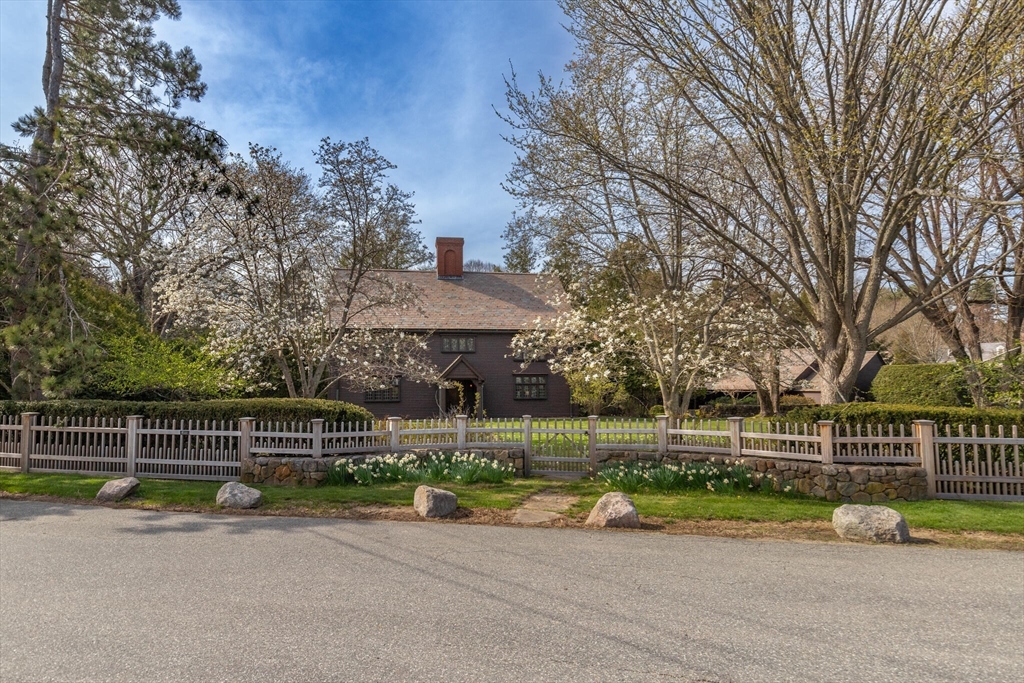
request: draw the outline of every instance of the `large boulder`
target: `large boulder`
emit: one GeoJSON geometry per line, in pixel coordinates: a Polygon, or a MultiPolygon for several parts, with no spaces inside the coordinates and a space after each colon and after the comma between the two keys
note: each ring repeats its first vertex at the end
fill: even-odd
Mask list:
{"type": "Polygon", "coordinates": [[[846,504],[835,509],[832,521],[834,529],[842,538],[850,540],[863,540],[888,543],[907,543],[910,538],[908,526],[903,516],[889,507],[846,504]]]}
{"type": "Polygon", "coordinates": [[[457,497],[453,492],[422,485],[416,489],[414,496],[414,508],[418,514],[425,518],[445,517],[455,512],[457,505],[457,497]]]}
{"type": "Polygon", "coordinates": [[[262,493],[258,490],[244,485],[238,482],[228,482],[219,489],[216,499],[217,504],[227,508],[244,509],[257,508],[262,502],[262,493]]]}
{"type": "Polygon", "coordinates": [[[140,481],[134,477],[126,477],[106,482],[95,496],[95,500],[99,502],[118,502],[135,492],[140,485],[140,481]]]}
{"type": "Polygon", "coordinates": [[[604,495],[597,503],[591,512],[586,522],[586,526],[601,528],[605,527],[614,528],[640,528],[640,522],[633,501],[625,494],[621,492],[611,492],[604,495]]]}

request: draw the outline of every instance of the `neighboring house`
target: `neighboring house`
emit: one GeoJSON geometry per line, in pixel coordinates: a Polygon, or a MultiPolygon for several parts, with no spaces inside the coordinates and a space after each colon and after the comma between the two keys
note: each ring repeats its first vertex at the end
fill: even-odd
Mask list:
{"type": "Polygon", "coordinates": [[[447,382],[458,387],[445,388],[393,378],[393,386],[383,390],[363,391],[339,385],[331,390],[331,398],[359,404],[379,416],[388,415],[418,418],[454,413],[460,407],[481,417],[549,416],[569,416],[571,409],[569,388],[562,377],[551,373],[546,362],[532,363],[525,368],[513,358],[510,343],[516,333],[557,316],[562,311],[550,303],[564,292],[555,276],[531,274],[463,272],[463,238],[437,237],[437,264],[436,271],[387,271],[387,276],[395,282],[413,287],[417,305],[374,312],[375,324],[416,333],[431,333],[428,352],[447,382]]]}
{"type": "MultiPolygon", "coordinates": [[[[982,342],[979,344],[981,351],[981,361],[985,362],[1002,358],[1006,352],[1006,344],[1003,342],[982,342]]],[[[956,360],[951,351],[946,348],[944,356],[939,362],[950,363],[955,363],[956,360]]]]}
{"type": "Polygon", "coordinates": [[[1006,344],[1003,342],[983,342],[980,344],[982,355],[982,361],[990,361],[1004,356],[1006,352],[1006,344]]]}
{"type": "MultiPolygon", "coordinates": [[[[783,394],[801,395],[820,404],[822,387],[821,380],[817,370],[818,364],[812,352],[804,349],[787,349],[782,352],[780,366],[780,384],[783,394]]],[[[729,395],[750,394],[756,391],[753,381],[746,373],[734,370],[707,386],[710,391],[729,395]]],[[[884,363],[880,354],[876,351],[868,351],[865,357],[855,383],[855,387],[862,392],[868,391],[874,378],[884,363]]]]}

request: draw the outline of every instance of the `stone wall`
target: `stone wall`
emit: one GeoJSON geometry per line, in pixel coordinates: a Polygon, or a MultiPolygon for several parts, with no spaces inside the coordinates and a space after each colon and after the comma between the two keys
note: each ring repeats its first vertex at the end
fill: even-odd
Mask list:
{"type": "Polygon", "coordinates": [[[673,462],[709,462],[721,464],[742,464],[770,481],[776,491],[789,490],[835,502],[851,502],[855,503],[920,500],[927,498],[927,476],[924,468],[904,466],[868,466],[837,464],[825,465],[817,463],[746,457],[735,460],[726,456],[683,453],[671,453],[663,458],[652,452],[610,452],[601,453],[600,459],[604,461],[620,461],[641,460],[673,462]]]}
{"type": "MultiPolygon", "coordinates": [[[[882,502],[896,500],[919,500],[927,497],[926,471],[922,467],[888,466],[824,465],[817,463],[746,457],[736,461],[725,456],[684,453],[671,453],[664,457],[649,451],[599,451],[599,462],[643,460],[649,461],[686,462],[739,463],[758,473],[760,478],[767,478],[776,491],[789,490],[835,502],[882,502]]],[[[317,486],[327,478],[327,471],[339,458],[360,461],[373,454],[324,457],[251,457],[241,462],[241,482],[246,483],[317,486]]],[[[472,454],[514,464],[516,476],[523,475],[523,449],[472,449],[472,454]]],[[[410,451],[421,458],[437,450],[410,451]]]]}
{"type": "MultiPolygon", "coordinates": [[[[375,455],[350,455],[315,458],[307,456],[299,457],[256,456],[242,460],[240,482],[271,485],[316,486],[326,480],[328,469],[338,461],[345,459],[359,462],[375,455]]],[[[523,449],[473,449],[466,452],[496,460],[501,463],[511,463],[515,468],[516,476],[523,476],[523,449]]],[[[409,451],[419,457],[438,452],[437,448],[420,451],[409,451]]]]}

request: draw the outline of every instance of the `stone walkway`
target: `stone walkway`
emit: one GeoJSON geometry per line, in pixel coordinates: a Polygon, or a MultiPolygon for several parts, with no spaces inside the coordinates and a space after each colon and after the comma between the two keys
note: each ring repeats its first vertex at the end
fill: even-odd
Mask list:
{"type": "Polygon", "coordinates": [[[559,513],[565,511],[578,501],[580,497],[549,492],[540,492],[529,497],[524,501],[521,508],[514,513],[513,522],[517,524],[530,525],[551,522],[564,517],[559,513]]]}

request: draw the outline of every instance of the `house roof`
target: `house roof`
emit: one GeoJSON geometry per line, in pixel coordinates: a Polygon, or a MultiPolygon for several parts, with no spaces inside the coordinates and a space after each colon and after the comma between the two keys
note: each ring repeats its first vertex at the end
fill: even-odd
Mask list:
{"type": "MultiPolygon", "coordinates": [[[[780,385],[783,391],[798,387],[803,391],[821,391],[821,382],[817,372],[817,362],[812,351],[805,349],[786,349],[781,352],[780,367],[780,385]]],[[[739,370],[731,370],[707,387],[712,391],[727,393],[739,393],[752,392],[756,390],[752,379],[745,373],[739,370]]],[[[878,351],[867,351],[862,364],[862,369],[876,358],[878,351]]]]}
{"type": "Polygon", "coordinates": [[[465,272],[463,279],[438,279],[436,271],[377,271],[376,275],[386,277],[398,285],[410,287],[415,298],[414,306],[380,308],[373,310],[373,326],[412,330],[518,331],[535,326],[538,319],[547,322],[568,309],[551,303],[565,294],[556,276],[543,274],[465,272]]]}

